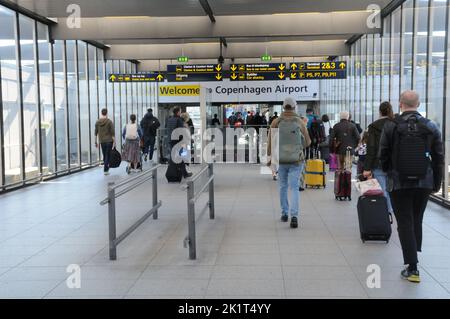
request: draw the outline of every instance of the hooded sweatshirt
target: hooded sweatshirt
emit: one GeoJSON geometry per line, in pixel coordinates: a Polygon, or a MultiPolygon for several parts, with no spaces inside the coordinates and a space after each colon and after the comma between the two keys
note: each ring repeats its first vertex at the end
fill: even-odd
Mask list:
{"type": "Polygon", "coordinates": [[[100,144],[105,143],[112,143],[115,135],[114,128],[114,126],[111,120],[106,117],[102,117],[96,122],[95,127],[95,136],[99,135],[98,136],[99,142],[100,144]]]}

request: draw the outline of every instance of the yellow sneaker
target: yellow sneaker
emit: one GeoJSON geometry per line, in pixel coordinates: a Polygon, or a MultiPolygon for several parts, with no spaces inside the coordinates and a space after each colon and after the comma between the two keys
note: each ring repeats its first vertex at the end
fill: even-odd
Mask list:
{"type": "Polygon", "coordinates": [[[411,271],[407,269],[404,269],[401,273],[402,278],[411,282],[416,283],[420,283],[420,276],[419,271],[411,271]]]}

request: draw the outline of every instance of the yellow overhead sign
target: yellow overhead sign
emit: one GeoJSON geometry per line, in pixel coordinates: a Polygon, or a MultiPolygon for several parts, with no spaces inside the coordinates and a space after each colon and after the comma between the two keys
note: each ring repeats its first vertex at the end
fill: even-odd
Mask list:
{"type": "Polygon", "coordinates": [[[160,85],[159,90],[159,95],[162,96],[199,96],[200,94],[200,85],[160,85]]]}

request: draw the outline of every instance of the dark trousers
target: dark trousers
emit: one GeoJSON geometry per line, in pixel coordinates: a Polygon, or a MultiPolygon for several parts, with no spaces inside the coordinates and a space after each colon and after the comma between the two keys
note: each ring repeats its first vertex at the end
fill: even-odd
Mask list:
{"type": "Polygon", "coordinates": [[[107,143],[101,143],[101,147],[103,156],[104,166],[104,172],[108,172],[109,170],[109,165],[111,152],[113,144],[114,143],[111,142],[107,143]]]}
{"type": "Polygon", "coordinates": [[[143,154],[149,154],[149,158],[151,161],[153,157],[155,144],[156,140],[155,136],[144,136],[144,143],[143,154]]]}
{"type": "Polygon", "coordinates": [[[405,189],[403,190],[397,190],[390,193],[391,200],[398,226],[398,232],[400,240],[405,264],[417,264],[418,262],[417,252],[421,252],[422,240],[422,223],[424,214],[431,191],[424,189],[405,189]]]}
{"type": "MultiPolygon", "coordinates": [[[[181,163],[175,165],[179,165],[180,168],[182,173],[183,177],[186,177],[188,173],[186,167],[186,163],[183,161],[181,161],[181,163]]],[[[174,162],[172,158],[172,150],[174,146],[179,142],[177,141],[172,141],[170,142],[171,150],[170,155],[170,159],[174,162]]]]}

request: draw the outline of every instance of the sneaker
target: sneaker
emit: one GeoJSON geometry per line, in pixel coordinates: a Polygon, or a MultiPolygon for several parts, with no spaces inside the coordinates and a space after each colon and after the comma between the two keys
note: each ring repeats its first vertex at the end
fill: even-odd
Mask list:
{"type": "Polygon", "coordinates": [[[273,175],[273,180],[276,181],[277,181],[277,176],[275,175],[273,175]]]}
{"type": "Polygon", "coordinates": [[[288,220],[288,215],[286,214],[282,214],[281,219],[282,222],[287,222],[288,220]]]}
{"type": "Polygon", "coordinates": [[[185,174],[184,178],[188,178],[192,176],[193,174],[188,172],[188,173],[185,174]]]}
{"type": "Polygon", "coordinates": [[[301,192],[305,190],[303,187],[299,187],[299,191],[301,192]]]}
{"type": "Polygon", "coordinates": [[[412,271],[408,270],[408,267],[401,272],[401,277],[404,279],[414,283],[420,283],[420,275],[418,270],[412,271]]]}
{"type": "Polygon", "coordinates": [[[298,228],[298,221],[297,217],[292,217],[291,220],[290,227],[293,228],[298,228]]]}
{"type": "Polygon", "coordinates": [[[105,171],[104,174],[105,176],[110,175],[109,171],[105,171]]]}
{"type": "Polygon", "coordinates": [[[148,157],[146,153],[144,156],[144,161],[148,162],[147,161],[147,157],[148,157]]]}

